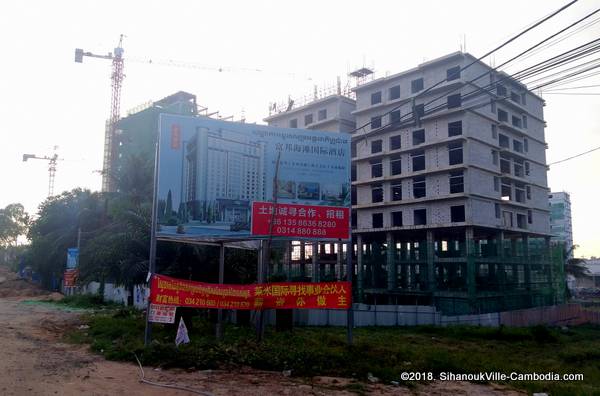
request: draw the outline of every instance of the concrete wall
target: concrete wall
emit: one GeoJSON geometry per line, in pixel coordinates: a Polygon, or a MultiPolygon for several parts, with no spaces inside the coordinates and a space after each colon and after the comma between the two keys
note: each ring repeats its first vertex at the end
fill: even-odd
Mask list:
{"type": "MultiPolygon", "coordinates": [[[[542,325],[560,326],[565,325],[577,325],[585,323],[600,323],[600,312],[589,311],[584,309],[578,304],[567,304],[532,308],[521,310],[482,314],[449,316],[443,315],[430,306],[379,305],[353,304],[354,314],[354,327],[381,326],[400,326],[433,325],[441,326],[462,325],[497,327],[503,325],[512,327],[542,325]]],[[[347,326],[347,310],[324,310],[308,309],[306,310],[294,310],[294,324],[298,326],[347,326]]],[[[267,323],[275,325],[275,311],[270,311],[267,317],[267,323]]]]}
{"type": "MultiPolygon", "coordinates": [[[[111,283],[106,283],[103,296],[104,301],[109,302],[114,302],[128,306],[128,291],[122,286],[117,286],[111,283]]],[[[147,299],[149,294],[147,286],[138,285],[134,286],[133,297],[133,307],[140,309],[145,309],[147,305],[147,299]]],[[[82,294],[98,294],[100,286],[100,282],[91,282],[81,288],[82,294]]]]}

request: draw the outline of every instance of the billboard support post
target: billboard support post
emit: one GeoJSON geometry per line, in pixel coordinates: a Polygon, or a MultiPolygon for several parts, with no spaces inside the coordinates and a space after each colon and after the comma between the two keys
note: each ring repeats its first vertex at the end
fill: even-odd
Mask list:
{"type": "MultiPolygon", "coordinates": [[[[257,275],[258,279],[258,283],[264,283],[265,279],[264,275],[265,273],[264,269],[265,263],[265,247],[264,240],[260,240],[260,246],[258,250],[257,275]]],[[[257,341],[261,343],[263,332],[263,311],[260,309],[256,311],[256,333],[257,341]]]]}
{"type": "MultiPolygon", "coordinates": [[[[225,247],[223,242],[221,242],[219,247],[220,251],[219,258],[219,284],[224,284],[224,271],[225,251],[225,247]]],[[[223,339],[223,309],[218,309],[218,321],[216,331],[216,335],[217,339],[223,339]]]]}
{"type": "MultiPolygon", "coordinates": [[[[157,218],[158,212],[157,207],[158,199],[157,195],[158,189],[159,152],[159,143],[158,139],[156,144],[154,178],[152,212],[151,226],[150,247],[149,258],[148,277],[148,284],[149,286],[153,275],[156,271],[156,236],[157,218]]],[[[150,298],[148,298],[146,314],[146,321],[144,337],[144,344],[147,348],[151,341],[152,324],[149,320],[150,308],[150,298]]]]}
{"type": "MultiPolygon", "coordinates": [[[[347,245],[347,280],[352,286],[353,271],[353,267],[352,256],[353,248],[351,232],[350,230],[350,237],[347,245]]],[[[352,345],[353,341],[353,327],[354,323],[353,310],[353,302],[351,301],[350,305],[347,311],[347,339],[348,345],[352,345]]]]}
{"type": "MultiPolygon", "coordinates": [[[[273,235],[273,230],[277,208],[277,189],[279,169],[281,157],[281,151],[279,151],[277,155],[273,180],[273,194],[272,198],[273,206],[269,226],[269,233],[266,242],[267,243],[261,242],[261,259],[262,265],[260,269],[261,273],[259,283],[265,283],[268,278],[271,247],[273,235]]],[[[257,334],[258,341],[261,342],[264,334],[264,320],[265,314],[264,310],[259,310],[259,316],[257,334]]]]}

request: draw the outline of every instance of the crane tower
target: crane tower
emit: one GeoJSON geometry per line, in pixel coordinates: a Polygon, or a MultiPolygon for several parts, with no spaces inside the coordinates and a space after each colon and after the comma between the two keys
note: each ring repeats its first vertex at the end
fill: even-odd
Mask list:
{"type": "Polygon", "coordinates": [[[29,159],[36,159],[48,161],[49,182],[48,183],[48,197],[54,196],[54,185],[57,162],[59,160],[58,155],[56,152],[58,146],[54,146],[54,152],[52,156],[38,156],[34,154],[23,154],[23,161],[25,162],[29,159]]]}
{"type": "Polygon", "coordinates": [[[120,103],[122,84],[124,78],[123,37],[121,33],[118,45],[113,52],[105,55],[99,55],[79,49],[75,49],[75,62],[82,63],[84,56],[112,60],[112,66],[111,81],[112,89],[110,115],[106,123],[105,134],[104,151],[102,177],[102,191],[114,191],[114,184],[112,179],[113,171],[113,162],[116,157],[117,141],[116,137],[117,129],[117,124],[120,118],[120,103]]]}

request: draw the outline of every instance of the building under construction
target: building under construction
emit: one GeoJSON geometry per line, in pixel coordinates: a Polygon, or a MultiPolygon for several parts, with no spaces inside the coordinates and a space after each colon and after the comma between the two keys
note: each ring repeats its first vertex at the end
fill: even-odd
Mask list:
{"type": "MultiPolygon", "coordinates": [[[[361,69],[361,81],[348,96],[337,94],[274,114],[265,119],[269,125],[315,129],[322,125],[352,134],[352,214],[355,296],[358,302],[381,304],[417,304],[434,305],[444,313],[453,314],[494,312],[564,302],[563,246],[550,246],[550,233],[543,111],[544,101],[519,82],[464,53],[458,52],[420,65],[404,72],[377,79],[368,79],[369,69],[361,69]]],[[[346,278],[342,244],[288,244],[283,262],[273,270],[291,279],[320,280],[346,278]]]]}
{"type": "MultiPolygon", "coordinates": [[[[127,159],[136,156],[153,161],[155,153],[155,146],[158,136],[159,114],[164,113],[186,115],[198,115],[196,96],[186,92],[180,91],[157,101],[150,101],[130,110],[126,116],[120,119],[116,124],[114,137],[105,145],[104,154],[103,191],[114,191],[118,188],[115,182],[121,168],[127,159]]],[[[107,132],[111,123],[107,122],[107,132]]]]}

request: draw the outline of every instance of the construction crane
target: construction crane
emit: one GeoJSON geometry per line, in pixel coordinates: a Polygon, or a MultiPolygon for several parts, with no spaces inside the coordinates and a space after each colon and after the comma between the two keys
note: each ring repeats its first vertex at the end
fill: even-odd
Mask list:
{"type": "Polygon", "coordinates": [[[112,172],[112,160],[117,156],[116,148],[117,150],[116,142],[117,124],[120,118],[120,105],[122,84],[124,77],[123,41],[124,35],[121,33],[118,45],[113,52],[105,55],[100,55],[85,51],[79,48],[75,49],[75,63],[82,63],[84,57],[88,57],[112,60],[112,71],[111,75],[112,89],[110,115],[106,125],[102,177],[102,191],[114,191],[111,178],[112,172]]]}
{"type": "Polygon", "coordinates": [[[49,182],[48,183],[48,197],[52,197],[54,194],[54,185],[57,163],[57,161],[60,160],[56,151],[58,148],[58,146],[54,146],[54,154],[51,156],[38,156],[34,154],[23,154],[23,161],[25,162],[29,159],[36,159],[48,161],[49,182]]]}

